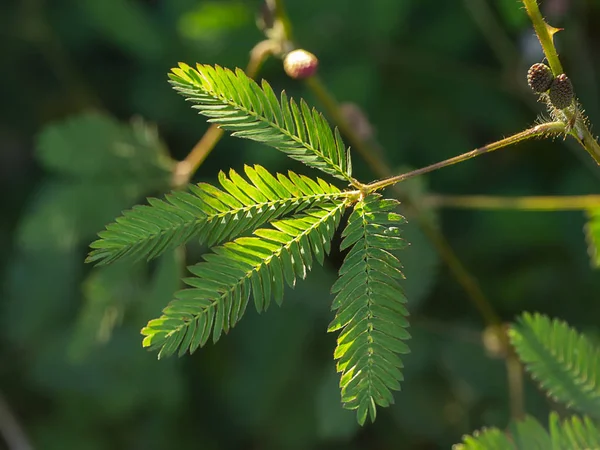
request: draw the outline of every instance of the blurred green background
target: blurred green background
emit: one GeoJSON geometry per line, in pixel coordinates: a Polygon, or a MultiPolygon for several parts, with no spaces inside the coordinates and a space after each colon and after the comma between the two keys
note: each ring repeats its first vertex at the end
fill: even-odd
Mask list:
{"type": "MultiPolygon", "coordinates": [[[[168,189],[168,155],[182,160],[208,127],[168,85],[165,74],[180,61],[245,67],[250,49],[263,38],[255,23],[260,0],[3,0],[0,4],[1,71],[0,78],[0,448],[28,450],[19,429],[34,448],[46,450],[157,449],[447,449],[464,434],[484,425],[505,426],[509,415],[504,363],[487,355],[481,341],[482,321],[414,223],[407,224],[405,235],[412,246],[399,255],[405,267],[412,320],[412,353],[405,360],[405,381],[393,407],[380,411],[377,423],[359,429],[354,414],[341,408],[332,354],[336,337],[325,332],[331,318],[329,290],[343,257],[335,250],[322,269],[316,268],[308,279],[286,294],[284,305],[260,316],[252,310],[227,337],[189,357],[159,361],[141,347],[140,327],[158,315],[178,285],[183,263],[196,261],[204,249],[191,245],[188,251],[169,254],[152,264],[98,269],[83,265],[87,246],[102,227],[122,210],[168,189]]],[[[320,57],[320,76],[339,100],[360,105],[395,171],[435,163],[528,127],[542,110],[523,83],[528,66],[543,57],[518,0],[377,0],[287,0],[297,42],[320,57]]],[[[439,213],[439,225],[504,319],[510,322],[520,310],[540,311],[563,318],[582,330],[598,331],[600,276],[590,268],[582,231],[585,220],[583,213],[478,212],[445,210],[439,213]]],[[[600,172],[582,150],[559,140],[530,142],[433,173],[423,183],[431,192],[447,194],[546,195],[598,193],[600,172]]],[[[599,124],[600,2],[595,0],[546,0],[541,4],[552,25],[567,29],[556,37],[564,64],[593,123],[599,124]]],[[[272,171],[307,170],[272,149],[226,136],[197,173],[196,180],[215,182],[218,170],[259,163],[272,171]]],[[[279,60],[271,59],[261,73],[275,88],[318,104],[304,86],[285,77],[279,60]]],[[[550,403],[527,382],[526,405],[529,412],[544,418],[550,403]]],[[[364,182],[375,178],[354,154],[355,175],[364,182]]]]}

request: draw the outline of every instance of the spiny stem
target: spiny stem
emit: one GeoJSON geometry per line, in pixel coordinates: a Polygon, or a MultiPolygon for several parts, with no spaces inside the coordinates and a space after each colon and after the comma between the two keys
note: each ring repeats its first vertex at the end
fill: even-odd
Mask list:
{"type": "MultiPolygon", "coordinates": [[[[196,171],[208,156],[223,136],[224,131],[215,124],[212,124],[192,149],[185,159],[177,164],[174,171],[172,182],[173,186],[178,187],[187,184],[196,171]]],[[[253,48],[250,54],[250,58],[247,66],[245,72],[250,78],[255,78],[266,59],[275,50],[273,41],[266,40],[259,43],[253,48]]]]}
{"type": "Polygon", "coordinates": [[[433,207],[440,207],[466,209],[470,209],[536,211],[560,211],[583,210],[594,208],[600,208],[600,195],[564,196],[532,196],[510,197],[486,196],[459,196],[437,195],[428,195],[425,200],[427,205],[433,207]]]}
{"type": "Polygon", "coordinates": [[[537,0],[522,0],[535,31],[552,71],[555,76],[564,73],[563,68],[557,53],[553,40],[553,34],[559,30],[552,27],[546,23],[542,16],[538,5],[537,0]]]}
{"type": "Polygon", "coordinates": [[[371,192],[379,190],[414,177],[418,176],[452,165],[471,159],[480,155],[494,151],[538,136],[550,134],[559,134],[565,132],[566,126],[563,122],[550,122],[538,125],[511,136],[463,154],[410,172],[369,184],[365,187],[371,192]]]}
{"type": "MultiPolygon", "coordinates": [[[[542,16],[538,5],[537,0],[522,0],[532,23],[535,31],[552,71],[555,76],[564,73],[553,39],[553,35],[559,30],[549,25],[542,16]]],[[[579,112],[579,106],[577,106],[575,111],[563,110],[568,122],[576,123],[570,133],[584,148],[599,166],[600,164],[600,145],[590,131],[589,126],[579,112]]]]}

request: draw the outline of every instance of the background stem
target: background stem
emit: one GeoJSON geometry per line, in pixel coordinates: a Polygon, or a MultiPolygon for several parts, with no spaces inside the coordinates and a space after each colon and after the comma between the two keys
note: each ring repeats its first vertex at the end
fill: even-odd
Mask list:
{"type": "Polygon", "coordinates": [[[486,196],[453,196],[432,194],[426,197],[426,204],[432,207],[440,207],[466,209],[509,210],[532,211],[558,211],[581,210],[600,207],[600,195],[566,196],[532,196],[510,197],[486,196]]]}

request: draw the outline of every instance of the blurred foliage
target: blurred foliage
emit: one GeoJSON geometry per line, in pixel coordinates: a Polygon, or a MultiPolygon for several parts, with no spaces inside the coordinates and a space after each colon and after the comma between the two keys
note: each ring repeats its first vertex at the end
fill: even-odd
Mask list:
{"type": "MultiPolygon", "coordinates": [[[[3,42],[3,69],[0,73],[0,258],[1,279],[0,384],[3,397],[37,449],[167,449],[177,447],[216,449],[396,448],[422,450],[446,448],[481,426],[505,427],[509,413],[503,362],[490,358],[480,342],[481,320],[410,218],[405,234],[412,245],[400,259],[405,266],[413,337],[405,364],[405,381],[393,407],[381,412],[375,425],[359,430],[352,413],[341,408],[332,354],[336,339],[324,331],[332,318],[330,289],[344,255],[333,253],[321,270],[286,294],[286,304],[261,316],[251,311],[217,347],[208,346],[191,358],[160,360],[141,348],[140,328],[157,314],[177,288],[184,261],[197,262],[201,249],[191,246],[186,254],[167,254],[155,264],[94,269],[82,263],[93,235],[125,208],[169,188],[171,159],[183,159],[207,126],[166,83],[166,74],[179,60],[244,68],[250,48],[263,37],[253,22],[260,0],[11,0],[0,2],[0,32],[3,42]],[[130,118],[139,115],[155,126],[130,118]]],[[[525,68],[543,57],[517,0],[490,1],[388,0],[368,4],[351,0],[287,0],[298,43],[320,57],[320,74],[338,99],[359,104],[370,121],[392,167],[428,165],[522,129],[534,121],[541,108],[524,89],[525,68]],[[509,50],[499,57],[475,6],[487,5],[509,50]]],[[[571,325],[598,333],[600,276],[590,268],[582,231],[586,218],[580,212],[546,213],[442,211],[438,223],[506,321],[522,310],[537,310],[567,320],[571,325]]],[[[598,193],[599,174],[581,150],[559,140],[530,142],[432,174],[428,189],[447,194],[547,195],[598,193]]],[[[551,24],[566,29],[556,37],[563,61],[593,123],[600,123],[598,96],[600,61],[600,8],[596,2],[547,0],[541,3],[551,24]]],[[[218,170],[259,163],[272,171],[308,171],[279,153],[251,142],[225,138],[199,171],[197,180],[214,182],[218,170]]],[[[317,104],[303,86],[285,78],[279,61],[269,61],[261,73],[275,88],[317,104]]],[[[548,403],[532,384],[526,383],[526,410],[544,424],[548,416],[548,403]]],[[[355,155],[355,176],[366,182],[374,177],[355,155]]]]}

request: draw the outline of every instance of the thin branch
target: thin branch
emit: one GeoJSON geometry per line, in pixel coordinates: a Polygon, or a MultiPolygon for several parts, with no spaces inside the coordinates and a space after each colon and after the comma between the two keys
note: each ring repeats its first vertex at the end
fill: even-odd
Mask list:
{"type": "Polygon", "coordinates": [[[554,135],[564,133],[566,126],[563,122],[550,122],[538,125],[511,136],[455,157],[406,173],[376,182],[366,185],[365,188],[368,192],[373,192],[409,179],[418,176],[471,159],[478,156],[539,136],[546,135],[554,135]]]}
{"type": "Polygon", "coordinates": [[[552,71],[555,76],[564,73],[564,71],[555,46],[553,40],[553,35],[560,30],[550,26],[545,21],[542,16],[538,5],[537,0],[522,0],[543,50],[552,71]]]}
{"type": "Polygon", "coordinates": [[[511,348],[510,353],[505,359],[507,374],[509,397],[509,401],[511,412],[511,416],[513,420],[522,420],[525,416],[524,391],[523,368],[518,357],[511,348]]]}
{"type": "Polygon", "coordinates": [[[425,202],[429,207],[487,210],[508,210],[531,211],[560,211],[583,210],[594,208],[600,208],[600,195],[562,196],[522,196],[516,197],[482,196],[454,196],[433,194],[426,197],[425,202]]]}

